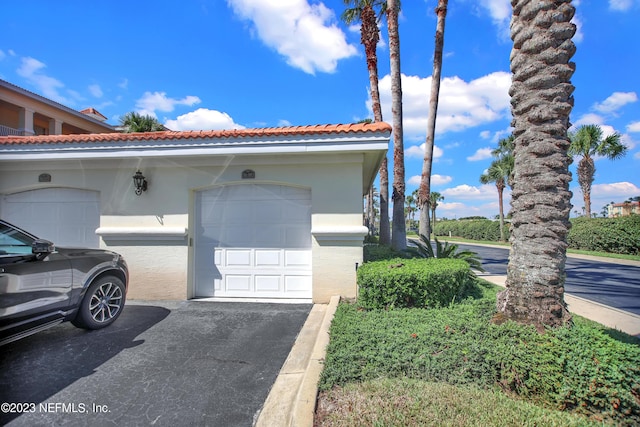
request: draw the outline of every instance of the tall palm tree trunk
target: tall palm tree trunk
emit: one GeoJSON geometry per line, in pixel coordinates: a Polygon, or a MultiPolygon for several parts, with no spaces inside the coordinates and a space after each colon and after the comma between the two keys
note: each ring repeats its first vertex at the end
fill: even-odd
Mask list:
{"type": "Polygon", "coordinates": [[[579,161],[577,170],[578,174],[578,180],[583,196],[585,211],[585,215],[587,218],[591,218],[591,199],[590,195],[595,173],[595,165],[593,159],[589,156],[585,156],[579,161]]]}
{"type": "Polygon", "coordinates": [[[503,242],[505,241],[504,224],[504,218],[503,195],[504,189],[505,187],[504,182],[496,182],[497,192],[498,190],[499,204],[499,223],[500,241],[503,242]]]}
{"type": "Polygon", "coordinates": [[[513,43],[511,58],[512,83],[510,91],[515,141],[515,172],[512,196],[512,223],[511,246],[505,290],[498,294],[497,308],[499,312],[497,316],[536,326],[541,331],[545,325],[556,326],[569,322],[571,317],[564,301],[565,265],[571,194],[568,187],[571,179],[568,169],[569,159],[568,155],[569,141],[567,134],[570,113],[574,102],[572,94],[575,88],[569,81],[575,70],[575,64],[569,61],[575,52],[575,46],[571,40],[576,26],[570,22],[575,12],[570,0],[512,0],[513,14],[511,24],[511,36],[513,43]]]}
{"type": "MultiPolygon", "coordinates": [[[[379,33],[377,22],[376,14],[371,3],[367,3],[362,10],[360,19],[362,24],[361,33],[361,41],[365,49],[370,85],[370,93],[372,101],[372,108],[375,122],[382,122],[383,120],[379,91],[379,85],[377,61],[377,54],[376,50],[379,39],[379,33]]],[[[389,202],[388,161],[386,155],[383,159],[379,168],[380,190],[380,231],[379,242],[386,245],[390,244],[391,238],[389,216],[389,202]]]]}
{"type": "Polygon", "coordinates": [[[445,24],[448,0],[439,0],[435,11],[437,15],[437,19],[433,68],[429,108],[425,149],[418,200],[420,212],[419,231],[420,235],[430,236],[431,227],[429,217],[430,183],[432,169],[435,128],[438,104],[441,77],[445,24]]]}
{"type": "Polygon", "coordinates": [[[406,231],[404,219],[405,191],[405,172],[404,163],[402,97],[400,63],[400,52],[398,22],[399,5],[396,0],[388,0],[387,5],[387,11],[389,39],[391,86],[392,96],[393,134],[393,158],[394,162],[393,167],[394,174],[392,195],[393,203],[392,247],[397,250],[406,249],[406,231]]]}

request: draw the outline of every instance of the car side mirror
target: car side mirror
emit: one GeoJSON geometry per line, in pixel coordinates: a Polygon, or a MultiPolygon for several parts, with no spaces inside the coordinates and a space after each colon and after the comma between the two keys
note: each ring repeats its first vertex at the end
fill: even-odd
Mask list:
{"type": "Polygon", "coordinates": [[[45,256],[55,251],[55,247],[52,242],[44,239],[38,239],[32,242],[32,253],[38,256],[45,256]]]}

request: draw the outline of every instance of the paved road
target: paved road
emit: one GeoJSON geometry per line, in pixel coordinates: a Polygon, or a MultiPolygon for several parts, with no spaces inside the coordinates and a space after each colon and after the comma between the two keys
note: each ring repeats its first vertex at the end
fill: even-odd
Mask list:
{"type": "MultiPolygon", "coordinates": [[[[607,261],[588,260],[568,257],[566,265],[567,277],[565,288],[567,293],[606,305],[640,315],[640,266],[619,264],[613,260],[607,261]]],[[[459,244],[459,247],[477,252],[483,260],[483,266],[487,272],[497,275],[506,275],[509,249],[500,247],[490,247],[467,244],[459,244]]]]}
{"type": "Polygon", "coordinates": [[[0,402],[33,403],[34,407],[20,406],[30,412],[21,415],[0,413],[0,425],[19,426],[117,426],[153,425],[158,426],[251,426],[255,415],[261,408],[312,306],[288,304],[220,303],[191,301],[128,303],[119,319],[108,328],[90,332],[78,329],[67,323],[0,348],[0,402]]]}

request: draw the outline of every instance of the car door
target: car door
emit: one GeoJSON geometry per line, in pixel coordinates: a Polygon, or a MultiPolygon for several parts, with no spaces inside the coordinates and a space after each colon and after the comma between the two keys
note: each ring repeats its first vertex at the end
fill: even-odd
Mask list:
{"type": "Polygon", "coordinates": [[[5,223],[0,223],[0,336],[5,337],[63,318],[69,304],[72,285],[72,272],[69,260],[55,252],[39,257],[31,253],[31,245],[35,238],[5,223]]]}

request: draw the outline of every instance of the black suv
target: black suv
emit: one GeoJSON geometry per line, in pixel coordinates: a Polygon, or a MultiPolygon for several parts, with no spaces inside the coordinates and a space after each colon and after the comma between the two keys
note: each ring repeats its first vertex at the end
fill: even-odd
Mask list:
{"type": "Polygon", "coordinates": [[[78,248],[56,248],[52,242],[37,237],[0,219],[0,346],[65,321],[71,321],[75,326],[87,329],[98,329],[108,326],[117,319],[124,307],[128,282],[128,271],[126,263],[119,254],[107,250],[78,248]]]}

